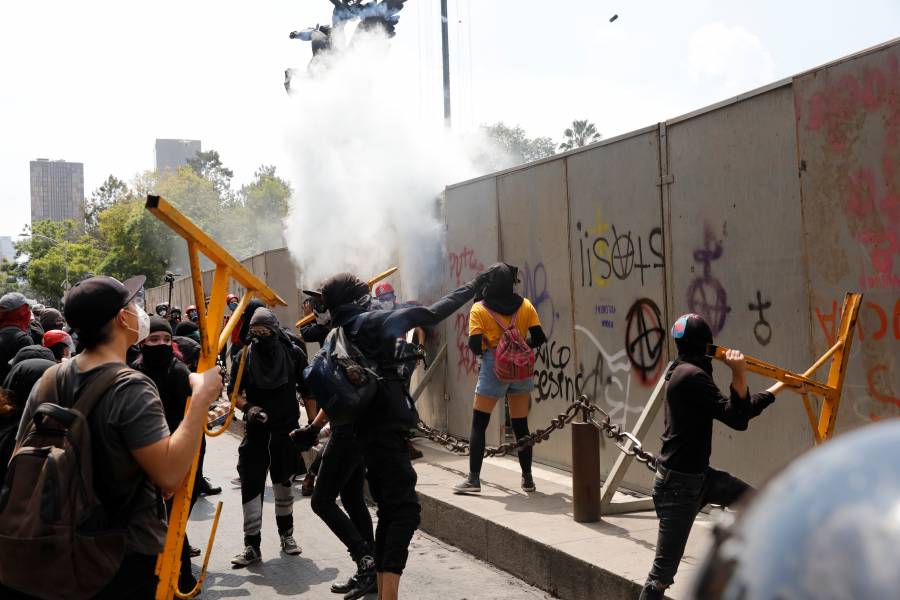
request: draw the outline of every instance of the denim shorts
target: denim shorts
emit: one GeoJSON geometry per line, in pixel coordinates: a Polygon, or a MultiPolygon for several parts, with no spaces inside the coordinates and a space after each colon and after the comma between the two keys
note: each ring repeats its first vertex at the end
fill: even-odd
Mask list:
{"type": "Polygon", "coordinates": [[[534,383],[532,378],[509,382],[500,381],[496,376],[494,372],[494,364],[495,356],[493,350],[486,350],[483,354],[479,373],[475,391],[477,395],[493,398],[502,398],[509,394],[524,394],[532,392],[534,388],[534,383]]]}

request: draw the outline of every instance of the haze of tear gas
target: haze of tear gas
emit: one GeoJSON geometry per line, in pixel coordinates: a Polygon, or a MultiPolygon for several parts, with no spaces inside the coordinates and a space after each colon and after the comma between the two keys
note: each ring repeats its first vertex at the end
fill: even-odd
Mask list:
{"type": "Polygon", "coordinates": [[[315,286],[332,273],[348,270],[366,278],[400,261],[403,298],[429,297],[442,272],[443,233],[438,200],[446,185],[482,174],[475,162],[483,163],[486,140],[463,139],[447,131],[439,119],[428,123],[418,115],[419,82],[417,66],[390,49],[390,41],[376,33],[362,37],[357,33],[352,42],[342,51],[319,56],[306,73],[294,75],[288,145],[293,163],[291,178],[296,185],[285,226],[288,248],[300,274],[300,284],[315,286]]]}

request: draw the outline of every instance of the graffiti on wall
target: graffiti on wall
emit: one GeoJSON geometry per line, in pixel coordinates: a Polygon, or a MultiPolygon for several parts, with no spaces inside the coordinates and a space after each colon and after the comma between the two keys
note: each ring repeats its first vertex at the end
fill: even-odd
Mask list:
{"type": "Polygon", "coordinates": [[[631,231],[603,221],[598,210],[597,223],[594,227],[586,227],[580,221],[576,223],[577,236],[579,241],[579,251],[582,287],[601,287],[615,280],[625,280],[636,274],[640,277],[641,285],[645,284],[645,270],[663,269],[665,265],[663,251],[662,228],[654,227],[645,235],[635,234],[631,231]]]}
{"type": "Polygon", "coordinates": [[[522,295],[530,300],[538,313],[543,328],[548,338],[552,338],[555,328],[555,324],[560,315],[556,311],[552,296],[549,290],[549,279],[546,268],[543,262],[539,262],[532,268],[527,261],[519,272],[522,283],[522,295]]]}
{"type": "Polygon", "coordinates": [[[632,305],[627,314],[626,321],[625,350],[637,378],[640,383],[645,386],[650,386],[658,379],[662,361],[663,347],[665,339],[665,330],[662,324],[662,318],[660,309],[654,301],[648,298],[640,298],[632,305]]]}
{"type": "Polygon", "coordinates": [[[722,331],[731,308],[728,304],[727,294],[725,288],[712,272],[712,263],[720,259],[723,254],[723,244],[716,236],[709,224],[704,226],[704,241],[702,247],[694,250],[693,257],[695,262],[702,266],[702,275],[696,277],[688,287],[687,300],[689,311],[703,316],[709,324],[714,336],[722,331]]]}
{"type": "Polygon", "coordinates": [[[579,393],[584,393],[596,403],[605,404],[605,408],[614,422],[624,425],[629,414],[639,414],[643,409],[643,405],[631,403],[632,364],[625,349],[612,353],[608,352],[590,330],[580,325],[576,325],[575,330],[586,338],[590,343],[586,350],[586,362],[582,362],[579,366],[577,382],[579,393]]]}
{"type": "MultiPolygon", "coordinates": [[[[478,358],[468,347],[468,330],[469,322],[467,310],[461,310],[452,317],[453,328],[451,344],[456,347],[458,356],[456,367],[456,379],[462,379],[474,376],[478,371],[478,358]]],[[[486,269],[473,249],[465,246],[458,252],[448,252],[448,265],[450,277],[455,281],[457,286],[468,280],[486,269]]]]}
{"type": "Polygon", "coordinates": [[[460,252],[449,252],[448,257],[450,277],[454,278],[457,286],[462,285],[464,275],[474,275],[485,270],[485,266],[478,258],[474,250],[465,246],[460,252]]]}
{"type": "Polygon", "coordinates": [[[750,302],[748,305],[748,310],[758,313],[758,318],[753,328],[754,335],[758,343],[763,346],[767,346],[771,342],[772,334],[772,329],[770,324],[765,317],[764,311],[769,309],[772,305],[771,300],[763,300],[761,291],[757,289],[756,296],[756,302],[750,302]]]}

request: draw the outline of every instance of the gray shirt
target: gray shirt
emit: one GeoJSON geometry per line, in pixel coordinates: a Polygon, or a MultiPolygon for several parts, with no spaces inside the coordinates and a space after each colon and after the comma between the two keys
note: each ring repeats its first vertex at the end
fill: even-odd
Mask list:
{"type": "MultiPolygon", "coordinates": [[[[165,512],[159,493],[133,456],[132,451],[145,447],[166,438],[170,434],[158,390],[150,379],[137,371],[133,371],[127,376],[120,376],[97,404],[88,419],[91,434],[94,469],[94,489],[109,514],[114,519],[119,512],[131,508],[131,515],[127,521],[127,553],[156,554],[163,550],[167,527],[165,512]]],[[[71,406],[73,395],[96,374],[115,365],[107,364],[82,372],[73,364],[68,377],[62,382],[60,404],[71,406]]],[[[29,395],[16,440],[21,440],[36,408],[35,399],[40,381],[29,395]]]]}

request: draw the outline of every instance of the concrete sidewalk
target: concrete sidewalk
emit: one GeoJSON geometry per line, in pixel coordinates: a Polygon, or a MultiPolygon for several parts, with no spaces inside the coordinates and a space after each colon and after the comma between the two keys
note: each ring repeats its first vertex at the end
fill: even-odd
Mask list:
{"type": "MultiPolygon", "coordinates": [[[[658,524],[653,511],[604,517],[599,523],[578,523],[573,520],[571,477],[569,473],[538,465],[533,470],[537,492],[528,495],[521,490],[519,465],[514,457],[486,459],[481,473],[482,493],[475,495],[454,495],[451,488],[463,478],[468,469],[468,457],[455,455],[424,439],[417,438],[414,443],[426,456],[413,462],[418,474],[417,490],[422,504],[422,530],[564,600],[598,599],[611,600],[636,600],[653,560],[658,524]]],[[[686,598],[687,585],[709,541],[711,522],[709,516],[701,513],[696,522],[674,584],[669,591],[669,598],[686,598]]]]}

